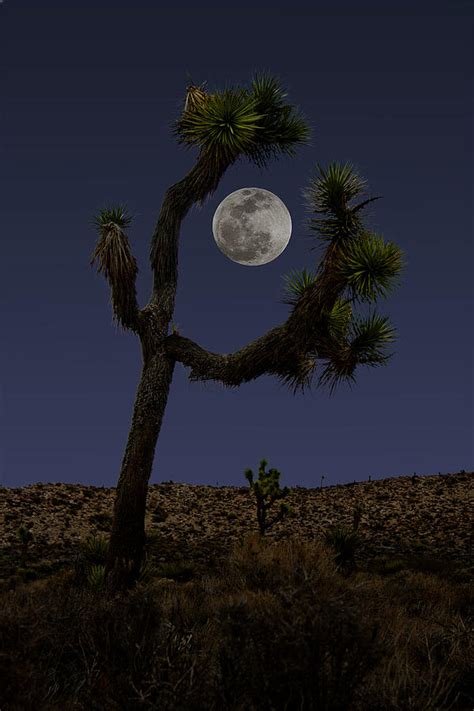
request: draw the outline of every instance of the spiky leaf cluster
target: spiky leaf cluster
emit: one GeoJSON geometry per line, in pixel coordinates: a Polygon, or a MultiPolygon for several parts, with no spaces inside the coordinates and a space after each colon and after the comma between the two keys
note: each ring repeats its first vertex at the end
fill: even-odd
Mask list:
{"type": "Polygon", "coordinates": [[[334,550],[334,559],[336,564],[341,567],[347,567],[352,568],[355,564],[355,554],[361,543],[359,535],[355,529],[344,525],[332,526],[324,535],[325,541],[334,550]]]}
{"type": "Polygon", "coordinates": [[[323,368],[319,377],[318,382],[318,386],[328,386],[330,395],[332,396],[336,388],[340,383],[345,382],[350,388],[355,381],[354,372],[357,364],[348,345],[341,345],[338,350],[333,353],[323,368]]]}
{"type": "Polygon", "coordinates": [[[159,568],[149,560],[147,559],[142,561],[138,578],[139,582],[147,583],[159,574],[159,568]]]}
{"type": "Polygon", "coordinates": [[[379,295],[386,297],[395,286],[394,277],[399,274],[403,265],[403,251],[394,243],[390,242],[386,243],[380,235],[364,231],[360,237],[349,242],[344,248],[338,261],[337,270],[346,281],[352,293],[352,299],[369,302],[374,301],[379,295]]]}
{"type": "Polygon", "coordinates": [[[93,223],[101,235],[106,230],[114,226],[122,230],[126,229],[131,224],[132,218],[128,213],[126,207],[121,205],[113,206],[109,208],[102,208],[94,219],[93,223]]]}
{"type": "Polygon", "coordinates": [[[256,75],[252,82],[250,90],[243,88],[229,88],[208,95],[201,87],[188,87],[185,107],[182,114],[174,124],[173,132],[179,143],[197,146],[207,154],[209,158],[217,163],[225,161],[231,162],[240,156],[245,156],[260,167],[264,167],[270,158],[275,157],[280,153],[294,155],[294,145],[308,141],[309,129],[304,118],[290,105],[284,101],[285,93],[276,80],[270,76],[256,75]]]}
{"type": "Polygon", "coordinates": [[[370,202],[377,200],[380,196],[370,198],[352,207],[348,204],[352,199],[363,192],[367,185],[366,181],[359,177],[350,163],[341,164],[337,162],[333,162],[325,169],[317,163],[317,171],[310,181],[309,187],[302,192],[305,197],[311,213],[325,215],[321,218],[310,217],[309,222],[309,227],[320,235],[322,241],[343,241],[356,237],[362,229],[362,223],[358,213],[370,202]]]}
{"type": "Polygon", "coordinates": [[[327,362],[319,378],[319,385],[329,385],[331,396],[337,385],[344,381],[351,385],[355,380],[354,372],[357,365],[362,364],[373,366],[385,364],[394,354],[385,354],[384,349],[387,345],[395,340],[396,331],[389,323],[389,319],[374,313],[364,320],[358,317],[349,322],[347,330],[348,340],[338,342],[336,347],[327,362]]]}
{"type": "Polygon", "coordinates": [[[106,585],[106,560],[109,548],[109,542],[106,537],[97,535],[91,535],[80,543],[80,551],[75,564],[76,578],[82,585],[85,581],[87,587],[92,590],[99,591],[104,590],[106,585]]]}
{"type": "Polygon", "coordinates": [[[138,271],[137,263],[131,252],[130,246],[124,230],[132,222],[124,207],[119,206],[101,210],[94,221],[100,237],[92,256],[91,267],[97,259],[99,264],[98,269],[99,273],[103,272],[111,287],[111,301],[115,320],[125,328],[130,327],[134,324],[137,310],[136,279],[138,271]]]}
{"type": "Polygon", "coordinates": [[[89,569],[87,576],[87,585],[91,590],[96,591],[104,591],[106,584],[106,569],[105,565],[92,565],[89,569]]]}
{"type": "Polygon", "coordinates": [[[350,300],[338,298],[333,307],[327,316],[327,325],[330,336],[334,338],[343,338],[347,333],[352,316],[352,308],[350,300]]]}
{"type": "Polygon", "coordinates": [[[106,537],[93,535],[88,537],[86,540],[81,543],[81,553],[86,560],[91,563],[105,563],[108,551],[109,542],[106,537]]]}
{"type": "Polygon", "coordinates": [[[362,179],[355,173],[354,168],[350,163],[340,164],[334,161],[325,170],[318,162],[317,167],[319,175],[315,176],[310,183],[307,193],[309,199],[315,212],[322,213],[332,213],[337,214],[345,209],[350,200],[361,193],[367,185],[366,181],[362,179]]]}
{"type": "Polygon", "coordinates": [[[256,109],[256,100],[250,96],[244,89],[233,89],[229,88],[200,99],[189,102],[189,91],[187,99],[188,106],[175,124],[173,132],[179,143],[197,146],[220,159],[227,160],[232,160],[249,148],[259,127],[259,121],[262,117],[258,113],[256,109]]]}
{"type": "Polygon", "coordinates": [[[307,289],[313,285],[317,281],[317,276],[303,268],[301,271],[295,270],[291,271],[288,275],[284,275],[283,279],[287,282],[285,286],[285,290],[288,297],[283,302],[291,305],[295,305],[307,289]]]}
{"type": "Polygon", "coordinates": [[[261,130],[257,132],[252,147],[246,151],[247,157],[259,167],[265,167],[271,159],[275,158],[282,154],[290,156],[295,155],[295,145],[308,143],[310,136],[310,129],[304,116],[298,109],[285,101],[287,94],[276,78],[264,73],[260,74],[256,73],[251,83],[251,95],[256,101],[256,110],[262,117],[260,121],[261,130]]]}
{"type": "Polygon", "coordinates": [[[382,350],[386,345],[394,341],[396,336],[396,330],[389,322],[389,318],[385,316],[380,316],[374,312],[365,319],[356,318],[351,324],[352,337],[350,344],[351,351],[356,359],[358,363],[374,365],[385,363],[393,354],[387,355],[382,350]]]}
{"type": "MultiPolygon", "coordinates": [[[[353,207],[349,207],[349,201],[358,195],[366,185],[365,181],[358,177],[349,163],[344,164],[332,163],[326,170],[318,165],[319,175],[313,182],[307,194],[315,212],[323,213],[326,217],[318,223],[326,239],[331,239],[331,257],[327,257],[326,278],[330,275],[339,285],[341,296],[337,297],[329,311],[323,310],[317,325],[320,333],[321,353],[316,348],[316,356],[326,361],[319,378],[319,385],[329,385],[331,395],[339,382],[344,381],[351,385],[355,380],[354,374],[357,364],[379,365],[386,362],[391,356],[384,353],[381,349],[394,339],[394,330],[388,324],[388,319],[374,314],[366,320],[352,319],[353,315],[351,303],[357,301],[374,301],[379,295],[386,296],[394,286],[394,279],[402,268],[402,250],[392,242],[385,243],[382,237],[365,229],[357,213],[375,197],[364,201],[353,207]]],[[[319,275],[312,276],[304,270],[288,277],[288,290],[292,298],[288,303],[295,304],[310,286],[318,281],[319,275]]]]}

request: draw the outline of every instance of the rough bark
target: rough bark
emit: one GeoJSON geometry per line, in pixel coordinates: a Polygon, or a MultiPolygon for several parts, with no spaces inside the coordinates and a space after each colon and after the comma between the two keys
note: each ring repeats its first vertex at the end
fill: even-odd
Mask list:
{"type": "Polygon", "coordinates": [[[174,309],[177,284],[178,240],[182,221],[193,204],[204,200],[215,191],[223,174],[232,161],[217,164],[209,161],[208,156],[201,154],[196,164],[186,177],[169,188],[164,197],[152,242],[150,258],[153,272],[153,289],[149,304],[138,313],[134,326],[141,340],[143,359],[143,367],[135,401],[132,421],[116,491],[112,529],[106,566],[108,588],[112,591],[129,587],[137,577],[144,553],[145,535],[145,517],[148,483],[151,475],[155,450],[164,414],[175,365],[175,358],[166,351],[165,341],[174,309]]]}
{"type": "Polygon", "coordinates": [[[150,261],[153,272],[153,287],[150,304],[160,307],[159,326],[166,329],[173,315],[177,283],[178,248],[178,241],[181,224],[189,210],[195,203],[203,204],[207,198],[215,192],[223,175],[227,169],[235,161],[229,160],[218,162],[210,159],[208,155],[203,150],[191,171],[180,181],[169,188],[166,192],[152,239],[150,254],[150,261]]]}
{"type": "Polygon", "coordinates": [[[319,280],[302,296],[285,322],[269,331],[234,353],[220,354],[208,351],[190,339],[176,334],[169,335],[165,341],[166,352],[174,359],[191,368],[189,381],[217,380],[228,387],[237,387],[264,374],[272,374],[297,388],[308,386],[317,358],[336,359],[346,357],[344,341],[329,336],[324,319],[325,314],[333,308],[336,300],[345,287],[345,282],[333,268],[339,246],[330,244],[321,265],[319,280]]]}
{"type": "Polygon", "coordinates": [[[175,335],[166,335],[174,306],[177,271],[177,243],[180,223],[192,203],[189,194],[180,187],[172,186],[166,194],[156,232],[152,254],[156,272],[161,272],[161,280],[155,281],[152,301],[139,313],[138,330],[142,344],[143,367],[136,397],[132,422],[117,488],[107,567],[109,588],[118,589],[129,586],[137,577],[144,552],[146,499],[156,445],[163,418],[176,360],[192,367],[191,379],[201,380],[208,379],[219,380],[229,386],[235,386],[268,373],[303,384],[315,366],[315,361],[309,350],[317,349],[318,357],[331,357],[340,349],[341,343],[332,343],[321,320],[325,310],[332,307],[343,285],[332,269],[335,246],[329,248],[322,263],[319,284],[308,290],[295,307],[285,323],[275,328],[234,354],[224,355],[209,353],[189,339],[175,335]],[[178,196],[179,218],[171,217],[171,208],[178,196]],[[155,301],[158,293],[163,297],[159,302],[155,301]]]}
{"type": "Polygon", "coordinates": [[[143,556],[145,540],[145,516],[148,485],[151,473],[156,445],[162,423],[174,369],[175,361],[166,355],[162,345],[144,362],[136,396],[132,421],[118,482],[114,510],[113,524],[109,547],[109,553],[106,567],[109,585],[114,589],[127,587],[136,579],[143,556]]]}
{"type": "MultiPolygon", "coordinates": [[[[192,368],[190,380],[218,380],[231,388],[265,374],[273,374],[290,384],[302,388],[309,383],[318,358],[329,360],[338,373],[351,376],[357,362],[349,344],[344,337],[330,335],[328,327],[328,315],[347,283],[337,267],[344,240],[331,241],[323,257],[318,280],[302,294],[285,323],[273,329],[235,353],[222,355],[208,352],[189,339],[176,335],[168,335],[169,324],[173,315],[177,284],[178,240],[182,221],[193,204],[201,203],[216,190],[222,176],[233,160],[217,160],[202,151],[196,164],[187,176],[166,191],[151,244],[150,260],[153,273],[153,287],[149,304],[136,314],[133,310],[130,324],[140,337],[143,354],[143,369],[138,387],[130,431],[117,487],[112,532],[106,569],[109,587],[119,589],[135,581],[143,557],[145,540],[145,515],[148,484],[152,469],[155,449],[163,418],[176,360],[192,368]]],[[[130,294],[134,283],[134,275],[130,272],[130,294]]]]}

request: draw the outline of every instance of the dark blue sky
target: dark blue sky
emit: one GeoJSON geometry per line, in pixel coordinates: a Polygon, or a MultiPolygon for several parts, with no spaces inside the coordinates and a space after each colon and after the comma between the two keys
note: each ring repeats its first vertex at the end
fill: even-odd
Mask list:
{"type": "Polygon", "coordinates": [[[327,484],[416,473],[425,474],[473,469],[473,411],[472,52],[473,6],[471,2],[369,2],[255,3],[199,7],[146,2],[43,3],[5,0],[0,7],[1,107],[1,436],[0,483],[12,487],[42,481],[115,486],[126,441],[141,364],[140,341],[113,325],[108,283],[88,265],[98,236],[89,225],[99,207],[124,202],[135,217],[128,235],[139,265],[138,288],[140,307],[147,303],[152,285],[148,259],[150,241],[165,189],[188,173],[198,153],[177,145],[170,128],[181,107],[189,71],[197,84],[207,80],[210,91],[236,84],[248,85],[255,70],[267,70],[279,78],[313,127],[312,145],[298,149],[296,158],[280,158],[264,171],[242,160],[229,170],[205,208],[189,212],[180,236],[178,289],[175,316],[181,333],[214,352],[231,353],[286,319],[290,308],[283,303],[283,275],[294,269],[316,269],[321,251],[309,249],[318,239],[307,227],[308,212],[302,195],[317,164],[350,161],[369,184],[369,192],[385,197],[373,204],[367,224],[403,248],[407,263],[400,287],[376,309],[390,317],[398,332],[392,360],[383,368],[359,368],[355,387],[341,386],[331,399],[324,388],[294,396],[269,375],[230,391],[218,384],[189,384],[184,367],[177,363],[150,483],[169,480],[200,484],[245,485],[244,468],[257,469],[262,456],[281,472],[284,485],[317,486],[323,473],[327,484]],[[289,207],[294,227],[289,245],[279,258],[262,267],[245,267],[229,261],[216,247],[210,226],[215,209],[228,193],[245,186],[258,186],[275,192],[289,207]]]}

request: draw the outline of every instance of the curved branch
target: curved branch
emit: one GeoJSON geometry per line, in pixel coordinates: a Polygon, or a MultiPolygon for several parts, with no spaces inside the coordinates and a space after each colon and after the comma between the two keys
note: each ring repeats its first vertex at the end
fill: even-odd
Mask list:
{"type": "Polygon", "coordinates": [[[230,387],[237,387],[242,383],[256,378],[265,373],[283,374],[285,370],[284,365],[284,355],[288,353],[290,339],[284,325],[273,329],[263,336],[259,338],[232,354],[218,354],[206,350],[190,339],[176,334],[169,335],[164,342],[167,353],[182,364],[191,367],[190,381],[213,380],[219,381],[230,387]]]}
{"type": "Polygon", "coordinates": [[[317,358],[331,358],[340,348],[340,340],[336,340],[329,335],[323,316],[332,308],[339,294],[345,288],[345,282],[337,276],[331,266],[339,248],[335,245],[329,245],[321,268],[321,276],[314,284],[307,288],[286,321],[232,354],[221,355],[206,350],[191,340],[177,334],[169,335],[164,342],[167,353],[182,364],[191,367],[189,379],[193,381],[216,380],[229,387],[237,387],[264,374],[272,374],[293,387],[295,393],[299,386],[303,391],[310,382],[317,358]]]}
{"type": "Polygon", "coordinates": [[[173,314],[177,283],[178,241],[181,224],[188,211],[194,203],[203,203],[207,197],[214,193],[225,171],[236,159],[229,158],[218,160],[204,150],[202,150],[194,167],[183,179],[173,185],[166,191],[152,239],[150,258],[153,275],[153,289],[149,304],[160,306],[159,327],[165,333],[173,314]]]}

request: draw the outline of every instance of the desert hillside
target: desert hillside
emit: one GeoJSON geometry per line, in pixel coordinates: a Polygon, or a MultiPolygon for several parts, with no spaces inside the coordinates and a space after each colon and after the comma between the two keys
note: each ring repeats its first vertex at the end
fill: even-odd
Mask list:
{"type": "MultiPolygon", "coordinates": [[[[287,499],[294,511],[293,517],[278,524],[266,535],[276,541],[291,535],[307,541],[317,539],[332,525],[351,524],[354,506],[359,505],[363,510],[359,530],[363,543],[358,554],[358,563],[365,564],[375,559],[392,559],[402,555],[422,555],[438,561],[450,561],[472,571],[474,491],[474,473],[459,473],[414,477],[408,476],[320,488],[294,488],[287,499]]],[[[70,562],[81,541],[91,534],[107,535],[110,529],[115,489],[110,488],[58,483],[40,483],[21,488],[0,488],[1,579],[8,578],[19,555],[17,531],[22,524],[31,530],[33,538],[29,548],[29,560],[47,560],[54,563],[54,569],[70,562]]],[[[150,485],[147,504],[146,529],[160,560],[167,561],[178,558],[204,562],[217,561],[228,553],[233,544],[252,531],[257,530],[255,504],[248,487],[218,487],[170,483],[150,485]]]]}

